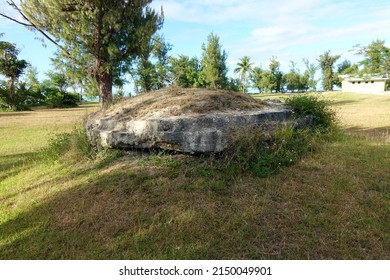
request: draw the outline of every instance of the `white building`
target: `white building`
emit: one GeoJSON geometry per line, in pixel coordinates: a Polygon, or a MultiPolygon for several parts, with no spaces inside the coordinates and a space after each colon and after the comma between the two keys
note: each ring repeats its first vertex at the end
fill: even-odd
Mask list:
{"type": "Polygon", "coordinates": [[[342,92],[365,93],[385,93],[385,85],[387,80],[389,80],[388,76],[389,75],[385,74],[381,76],[376,76],[366,75],[362,77],[354,77],[347,75],[339,75],[339,78],[343,79],[342,82],[342,92]]]}

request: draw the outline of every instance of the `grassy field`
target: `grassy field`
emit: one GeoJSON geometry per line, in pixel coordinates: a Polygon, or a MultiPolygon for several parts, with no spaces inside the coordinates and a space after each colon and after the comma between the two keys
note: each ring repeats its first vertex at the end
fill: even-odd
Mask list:
{"type": "Polygon", "coordinates": [[[60,110],[40,110],[18,113],[0,113],[0,259],[390,259],[390,95],[367,95],[336,93],[325,93],[323,97],[330,100],[339,117],[342,132],[335,140],[322,143],[310,154],[291,167],[284,168],[277,174],[263,179],[246,172],[226,180],[226,174],[208,170],[200,159],[182,155],[141,154],[131,153],[118,157],[103,155],[95,160],[81,159],[71,154],[63,160],[48,160],[42,157],[41,149],[46,147],[54,134],[71,130],[94,107],[60,110]]]}

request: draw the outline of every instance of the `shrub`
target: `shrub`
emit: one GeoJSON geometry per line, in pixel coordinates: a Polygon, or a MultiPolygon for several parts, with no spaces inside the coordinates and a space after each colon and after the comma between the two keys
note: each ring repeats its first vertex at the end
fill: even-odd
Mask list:
{"type": "Polygon", "coordinates": [[[9,90],[5,87],[4,83],[0,83],[0,111],[23,111],[30,110],[30,105],[28,101],[29,100],[31,99],[32,94],[26,87],[24,83],[18,84],[15,93],[12,97],[9,94],[9,90]]]}
{"type": "Polygon", "coordinates": [[[300,129],[296,129],[293,124],[281,124],[271,129],[269,125],[263,127],[239,129],[232,134],[228,144],[228,149],[222,155],[222,165],[226,174],[237,175],[244,171],[248,171],[255,172],[258,176],[265,177],[277,172],[282,167],[289,166],[293,164],[303,156],[317,147],[321,139],[333,139],[328,137],[335,131],[335,113],[331,110],[326,102],[315,96],[305,95],[300,95],[288,99],[287,104],[293,108],[296,118],[310,115],[314,118],[311,127],[300,129]]]}
{"type": "Polygon", "coordinates": [[[58,91],[57,89],[53,88],[47,88],[43,91],[45,91],[45,97],[46,95],[45,101],[48,107],[53,108],[60,108],[75,107],[78,105],[79,97],[76,95],[71,93],[58,91]]]}
{"type": "Polygon", "coordinates": [[[302,117],[309,115],[313,116],[312,127],[320,130],[324,132],[325,131],[333,127],[336,121],[335,112],[329,107],[327,101],[323,100],[316,96],[312,95],[304,94],[306,95],[301,94],[286,99],[286,103],[293,109],[294,113],[297,118],[302,117]]]}

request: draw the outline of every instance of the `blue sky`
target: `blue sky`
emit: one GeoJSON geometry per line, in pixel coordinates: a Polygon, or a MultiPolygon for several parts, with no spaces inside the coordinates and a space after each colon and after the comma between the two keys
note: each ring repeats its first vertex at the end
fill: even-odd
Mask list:
{"type": "MultiPolygon", "coordinates": [[[[213,32],[219,36],[221,44],[228,54],[228,66],[232,71],[240,57],[248,55],[256,66],[268,67],[269,59],[274,55],[282,62],[282,70],[288,71],[291,60],[298,62],[298,67],[303,68],[302,58],[307,58],[313,62],[323,53],[328,50],[333,54],[341,54],[342,58],[354,61],[360,59],[350,51],[355,44],[367,45],[376,39],[386,40],[386,45],[390,47],[390,0],[357,0],[353,1],[335,0],[275,0],[269,1],[247,0],[157,0],[151,5],[158,9],[163,6],[165,17],[164,27],[161,31],[164,35],[167,41],[173,45],[171,55],[176,56],[180,54],[200,57],[202,44],[207,41],[208,33],[213,32]]],[[[28,60],[33,66],[37,67],[42,78],[44,72],[50,69],[50,58],[55,50],[50,42],[46,42],[47,47],[43,47],[41,42],[34,38],[40,36],[0,17],[0,33],[6,33],[0,40],[5,40],[16,44],[21,50],[21,57],[28,60]]],[[[0,11],[10,13],[5,0],[0,0],[0,11]]]]}

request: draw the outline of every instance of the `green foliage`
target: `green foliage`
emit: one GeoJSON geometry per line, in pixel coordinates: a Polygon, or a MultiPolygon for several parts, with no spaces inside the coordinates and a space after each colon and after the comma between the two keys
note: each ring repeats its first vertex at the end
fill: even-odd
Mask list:
{"type": "Polygon", "coordinates": [[[41,150],[40,155],[43,160],[51,162],[53,161],[66,162],[64,161],[73,162],[79,162],[87,160],[97,160],[101,163],[99,165],[101,168],[124,154],[120,151],[116,150],[102,149],[98,151],[92,148],[88,139],[84,126],[76,124],[70,132],[53,135],[49,140],[48,147],[41,150]]]}
{"type": "MultiPolygon", "coordinates": [[[[351,75],[353,76],[358,74],[359,70],[359,68],[357,64],[352,64],[352,62],[348,60],[344,60],[344,61],[337,65],[337,74],[340,75],[351,75]]],[[[335,84],[340,87],[341,87],[342,83],[342,79],[338,78],[335,77],[335,84]]]]}
{"type": "Polygon", "coordinates": [[[42,86],[39,80],[38,79],[38,72],[36,68],[30,65],[27,69],[24,81],[24,84],[27,89],[28,93],[28,95],[26,99],[26,103],[32,106],[39,105],[43,105],[45,97],[42,92],[42,86]]]}
{"type": "Polygon", "coordinates": [[[25,69],[28,65],[28,63],[24,60],[18,60],[17,57],[18,56],[20,52],[16,47],[15,45],[8,42],[2,41],[0,41],[0,50],[1,54],[0,59],[0,74],[2,74],[9,78],[16,79],[21,75],[23,74],[25,69]]]}
{"type": "Polygon", "coordinates": [[[251,73],[252,71],[252,67],[253,63],[250,62],[250,57],[248,56],[244,56],[244,57],[240,59],[240,60],[237,64],[237,68],[235,68],[234,72],[239,75],[242,87],[242,92],[246,94],[248,86],[247,81],[247,75],[251,73]]]}
{"type": "Polygon", "coordinates": [[[186,88],[195,88],[200,86],[199,78],[201,69],[200,63],[197,57],[190,58],[184,55],[181,55],[177,58],[170,57],[169,61],[169,71],[171,75],[170,79],[171,79],[173,85],[176,86],[186,88]]]}
{"type": "Polygon", "coordinates": [[[347,60],[344,60],[344,61],[337,65],[337,73],[340,74],[357,74],[359,69],[357,64],[352,64],[351,61],[347,60]]]}
{"type": "Polygon", "coordinates": [[[281,92],[283,87],[283,74],[281,70],[280,69],[280,63],[277,57],[273,56],[270,61],[269,68],[270,71],[268,88],[270,92],[281,92]]]}
{"type": "Polygon", "coordinates": [[[78,161],[84,159],[92,159],[96,158],[97,153],[93,150],[90,144],[84,127],[80,125],[75,126],[71,132],[58,134],[54,135],[49,139],[49,143],[48,147],[41,150],[40,153],[41,157],[45,160],[52,161],[58,161],[72,159],[70,160],[78,161]]]}
{"type": "Polygon", "coordinates": [[[45,98],[45,104],[50,108],[59,108],[74,107],[78,106],[79,96],[75,94],[67,92],[69,84],[69,80],[65,74],[61,72],[53,71],[49,71],[46,75],[50,78],[44,81],[40,86],[41,91],[45,98]]]}
{"type": "Polygon", "coordinates": [[[259,91],[259,93],[266,92],[280,92],[283,90],[284,82],[284,77],[283,73],[280,69],[280,63],[277,58],[274,56],[270,59],[269,70],[264,70],[259,67],[254,67],[249,77],[253,84],[259,91]]]}
{"type": "Polygon", "coordinates": [[[163,15],[153,10],[150,6],[152,0],[135,1],[119,0],[85,1],[77,0],[73,1],[51,0],[25,0],[20,2],[21,9],[25,16],[35,28],[46,33],[52,42],[56,44],[64,55],[63,58],[70,64],[75,64],[79,67],[77,76],[84,75],[94,79],[98,86],[101,106],[109,106],[112,101],[112,89],[114,81],[119,78],[126,70],[126,65],[145,52],[154,33],[163,26],[163,15]]]}
{"type": "Polygon", "coordinates": [[[237,129],[230,137],[227,150],[222,155],[219,163],[215,164],[230,176],[236,176],[246,171],[253,172],[261,177],[266,177],[277,172],[280,168],[292,165],[303,156],[307,153],[315,149],[317,143],[322,139],[326,139],[325,135],[332,135],[335,127],[335,114],[324,100],[320,100],[318,97],[310,95],[299,95],[287,99],[286,103],[293,108],[296,118],[304,117],[309,115],[312,116],[312,125],[306,128],[296,129],[293,124],[285,124],[273,127],[267,124],[263,126],[243,129],[237,129]]]}
{"type": "Polygon", "coordinates": [[[309,115],[313,117],[312,124],[312,128],[317,129],[323,132],[328,130],[332,128],[336,121],[336,116],[334,111],[330,107],[327,101],[321,99],[317,96],[311,95],[305,95],[301,94],[286,99],[286,103],[293,109],[294,113],[297,118],[307,116],[309,115]]]}
{"type": "Polygon", "coordinates": [[[18,59],[19,51],[14,44],[8,43],[10,42],[0,41],[0,74],[4,75],[8,80],[8,84],[7,89],[2,91],[1,97],[3,105],[11,110],[22,110],[26,107],[22,101],[23,97],[20,96],[21,91],[17,92],[16,84],[18,79],[24,72],[28,65],[27,61],[18,59]]]}
{"type": "Polygon", "coordinates": [[[135,70],[133,70],[132,76],[135,77],[135,83],[141,92],[147,92],[160,89],[166,86],[168,81],[168,72],[169,56],[168,54],[172,47],[169,43],[167,43],[162,35],[155,35],[150,42],[148,46],[141,55],[137,62],[137,66],[135,70]]]}
{"type": "Polygon", "coordinates": [[[296,63],[292,61],[291,62],[290,72],[284,75],[284,81],[286,85],[287,90],[292,91],[290,92],[301,91],[306,91],[308,87],[308,83],[309,79],[307,71],[302,75],[296,67],[296,63]]]}
{"type": "MultiPolygon", "coordinates": [[[[99,96],[98,85],[94,77],[85,74],[85,70],[76,63],[70,63],[67,55],[62,52],[56,52],[55,57],[51,59],[52,63],[55,68],[57,72],[62,74],[66,80],[67,85],[72,87],[76,89],[80,89],[80,94],[88,97],[93,98],[99,96]]],[[[84,65],[90,65],[93,60],[93,57],[85,55],[76,59],[84,65]]],[[[116,79],[114,80],[114,84],[120,79],[115,75],[116,79]]]]}
{"type": "Polygon", "coordinates": [[[241,83],[240,79],[238,79],[230,78],[229,81],[227,88],[227,89],[235,92],[239,92],[243,87],[242,83],[241,83]]]}
{"type": "Polygon", "coordinates": [[[319,60],[318,58],[319,65],[322,71],[323,89],[326,91],[332,91],[333,89],[334,84],[337,83],[337,77],[334,72],[334,66],[336,62],[340,57],[340,55],[330,55],[330,51],[326,51],[324,54],[320,55],[319,60]]]}
{"type": "Polygon", "coordinates": [[[32,91],[27,88],[25,83],[17,83],[15,86],[15,91],[12,97],[12,102],[10,102],[9,95],[10,97],[9,89],[3,81],[0,85],[0,111],[19,111],[30,110],[30,106],[35,104],[41,100],[41,96],[32,91]]]}
{"type": "Polygon", "coordinates": [[[365,74],[382,74],[388,71],[390,67],[390,48],[385,46],[385,41],[377,39],[367,46],[362,46],[358,45],[354,46],[357,50],[357,54],[362,56],[365,58],[359,63],[364,67],[361,71],[365,74]]]}
{"type": "Polygon", "coordinates": [[[229,174],[233,176],[249,171],[254,173],[261,177],[266,177],[278,172],[280,168],[292,165],[306,153],[312,150],[312,144],[314,137],[309,130],[295,130],[292,125],[284,125],[274,129],[271,133],[267,131],[268,128],[261,127],[237,130],[230,139],[228,150],[222,154],[222,168],[229,174]]]}
{"type": "Polygon", "coordinates": [[[288,91],[294,92],[297,91],[303,92],[307,90],[309,87],[309,79],[310,79],[308,71],[307,71],[303,74],[300,73],[299,69],[296,68],[296,63],[292,61],[291,62],[290,72],[284,75],[284,82],[288,91]]]}
{"type": "Polygon", "coordinates": [[[59,108],[76,107],[78,106],[79,98],[80,97],[75,94],[66,92],[61,92],[53,88],[49,88],[45,90],[45,94],[46,98],[45,100],[46,104],[49,108],[59,108]]]}
{"type": "Polygon", "coordinates": [[[312,91],[316,91],[318,81],[317,81],[315,77],[317,70],[317,68],[315,64],[310,62],[308,59],[304,58],[303,61],[303,62],[305,65],[306,69],[304,73],[304,76],[307,77],[307,87],[312,91]]]}
{"type": "Polygon", "coordinates": [[[249,78],[252,83],[254,87],[258,89],[259,93],[261,93],[266,90],[263,82],[263,70],[259,67],[254,67],[252,70],[252,71],[249,76],[249,78]]]}
{"type": "Polygon", "coordinates": [[[228,82],[227,74],[228,70],[226,63],[227,58],[227,54],[225,50],[222,50],[219,37],[212,32],[207,39],[207,45],[203,44],[202,48],[202,52],[201,67],[202,67],[200,79],[204,82],[203,86],[214,89],[226,89],[228,82]]]}

